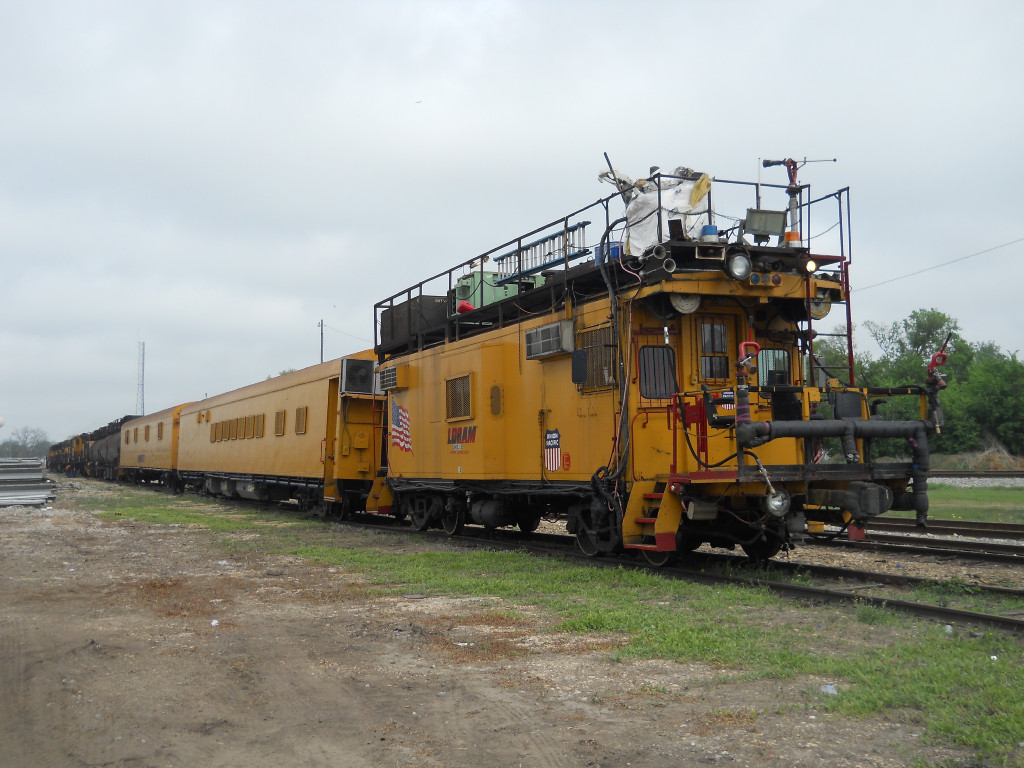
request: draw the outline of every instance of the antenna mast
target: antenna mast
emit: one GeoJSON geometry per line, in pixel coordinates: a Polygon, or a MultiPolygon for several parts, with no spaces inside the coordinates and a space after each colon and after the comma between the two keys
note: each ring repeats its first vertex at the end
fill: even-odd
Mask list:
{"type": "Polygon", "coordinates": [[[137,390],[136,411],[137,415],[145,415],[144,396],[144,380],[145,358],[145,342],[140,341],[138,344],[138,362],[137,385],[137,390]]]}

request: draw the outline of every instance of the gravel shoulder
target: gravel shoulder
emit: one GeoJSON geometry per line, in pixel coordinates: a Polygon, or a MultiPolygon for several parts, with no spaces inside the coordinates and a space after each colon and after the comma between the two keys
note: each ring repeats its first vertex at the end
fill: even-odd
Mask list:
{"type": "MultiPolygon", "coordinates": [[[[750,681],[713,665],[662,661],[615,663],[606,652],[617,638],[573,636],[555,632],[525,606],[522,621],[495,624],[491,600],[376,596],[355,576],[296,558],[260,555],[226,559],[217,537],[197,528],[103,521],[81,508],[80,499],[105,492],[103,484],[80,481],[61,488],[53,508],[0,508],[0,766],[453,766],[661,766],[711,763],[734,766],[898,766],[916,764],[970,765],[967,752],[921,743],[921,730],[910,715],[868,720],[837,719],[815,708],[821,685],[838,682],[826,677],[750,681]]],[[[821,608],[823,625],[834,609],[821,608]]]]}

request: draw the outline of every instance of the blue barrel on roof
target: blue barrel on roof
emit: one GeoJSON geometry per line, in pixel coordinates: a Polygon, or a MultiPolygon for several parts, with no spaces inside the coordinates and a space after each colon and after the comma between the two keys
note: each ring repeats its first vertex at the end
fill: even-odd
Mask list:
{"type": "Polygon", "coordinates": [[[595,250],[595,262],[600,265],[606,261],[618,261],[622,253],[622,242],[612,242],[601,245],[599,244],[595,250]]]}

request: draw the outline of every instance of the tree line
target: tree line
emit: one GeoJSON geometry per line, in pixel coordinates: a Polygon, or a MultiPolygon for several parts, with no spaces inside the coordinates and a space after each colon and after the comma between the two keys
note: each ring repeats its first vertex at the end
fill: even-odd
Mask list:
{"type": "Polygon", "coordinates": [[[10,437],[0,443],[0,458],[39,458],[46,457],[51,444],[48,439],[45,431],[41,429],[32,427],[23,427],[12,432],[10,437]]]}
{"type": "MultiPolygon", "coordinates": [[[[948,359],[938,370],[945,376],[948,386],[938,395],[944,414],[944,428],[930,443],[931,452],[937,454],[956,454],[1000,447],[1017,456],[1024,455],[1024,361],[1018,360],[1016,352],[1007,353],[991,342],[971,342],[962,337],[958,320],[935,309],[918,309],[902,320],[886,325],[870,321],[863,325],[882,352],[877,358],[854,347],[855,380],[860,387],[893,387],[924,384],[926,368],[934,353],[939,351],[948,338],[945,350],[948,359]]],[[[848,357],[844,339],[837,336],[815,341],[815,355],[831,371],[848,370],[848,357]]],[[[920,419],[917,399],[903,397],[892,399],[878,409],[886,418],[920,419]]],[[[909,454],[894,441],[886,447],[894,453],[909,454]]],[[[840,374],[839,379],[845,383],[848,379],[840,374]]]]}

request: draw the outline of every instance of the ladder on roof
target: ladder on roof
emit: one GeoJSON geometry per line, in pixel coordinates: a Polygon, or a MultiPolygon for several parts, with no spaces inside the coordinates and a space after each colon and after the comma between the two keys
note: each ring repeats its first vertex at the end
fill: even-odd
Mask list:
{"type": "Polygon", "coordinates": [[[591,222],[583,221],[568,227],[563,228],[553,234],[526,244],[520,244],[518,248],[496,257],[492,260],[497,272],[496,286],[513,281],[539,272],[543,270],[589,254],[591,250],[586,246],[585,227],[591,222]]]}

